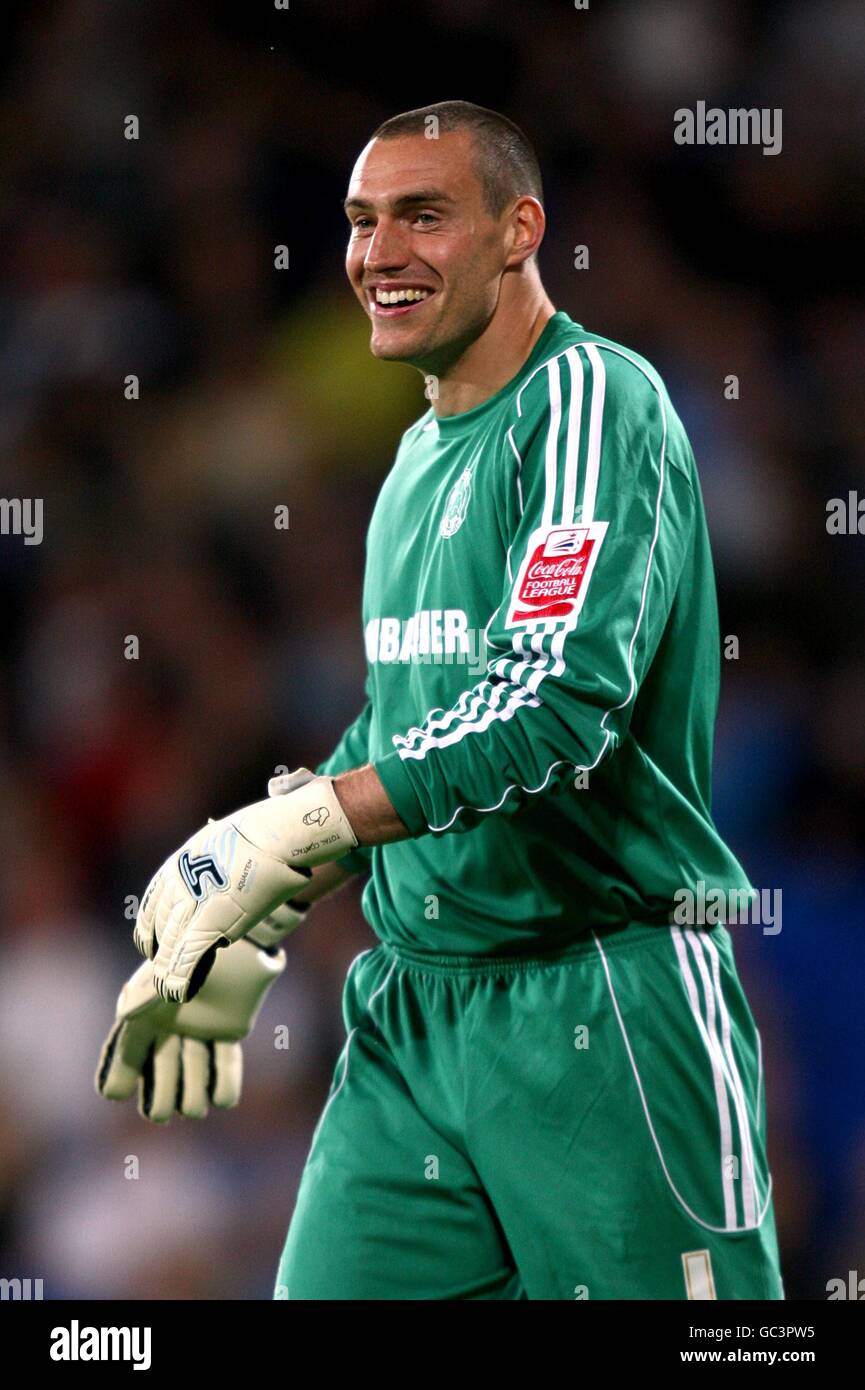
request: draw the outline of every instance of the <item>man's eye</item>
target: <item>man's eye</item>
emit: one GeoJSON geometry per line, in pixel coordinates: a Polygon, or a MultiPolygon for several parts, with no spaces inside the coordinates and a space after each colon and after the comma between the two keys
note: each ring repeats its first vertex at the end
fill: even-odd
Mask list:
{"type": "Polygon", "coordinates": [[[415,220],[420,222],[424,219],[428,219],[428,224],[438,221],[436,214],[428,212],[417,213],[415,220]]]}
{"type": "Polygon", "coordinates": [[[355,218],[352,224],[353,228],[357,230],[365,230],[371,223],[371,219],[365,216],[355,218]]]}

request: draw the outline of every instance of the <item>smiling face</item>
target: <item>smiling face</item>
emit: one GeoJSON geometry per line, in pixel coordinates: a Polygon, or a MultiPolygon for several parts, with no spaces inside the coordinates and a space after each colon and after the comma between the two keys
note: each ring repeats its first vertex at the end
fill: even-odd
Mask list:
{"type": "Polygon", "coordinates": [[[352,227],[346,257],[347,275],[372,325],[370,348],[375,356],[442,372],[484,331],[495,311],[508,250],[508,215],[495,219],[485,205],[471,132],[460,129],[430,140],[421,135],[372,140],[362,153],[352,173],[345,207],[352,227]]]}

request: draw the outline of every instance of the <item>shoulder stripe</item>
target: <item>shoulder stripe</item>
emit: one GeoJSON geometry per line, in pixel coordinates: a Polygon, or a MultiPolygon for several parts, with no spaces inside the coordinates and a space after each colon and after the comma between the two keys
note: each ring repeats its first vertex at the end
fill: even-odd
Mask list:
{"type": "Polygon", "coordinates": [[[568,348],[564,355],[568,365],[570,378],[570,406],[568,414],[568,430],[565,451],[565,472],[562,511],[562,524],[567,527],[573,524],[575,507],[579,456],[579,446],[582,423],[583,393],[583,366],[576,348],[568,348]]]}
{"type": "Polygon", "coordinates": [[[548,527],[553,525],[553,512],[556,500],[559,451],[559,431],[562,407],[561,386],[557,361],[554,359],[547,363],[547,369],[549,400],[549,418],[545,454],[545,498],[541,524],[548,527]]]}
{"type": "Polygon", "coordinates": [[[589,432],[586,474],[580,519],[582,524],[591,522],[594,518],[602,442],[602,426],[606,379],[605,370],[601,356],[594,345],[587,345],[585,350],[592,367],[592,377],[593,385],[589,432]]]}

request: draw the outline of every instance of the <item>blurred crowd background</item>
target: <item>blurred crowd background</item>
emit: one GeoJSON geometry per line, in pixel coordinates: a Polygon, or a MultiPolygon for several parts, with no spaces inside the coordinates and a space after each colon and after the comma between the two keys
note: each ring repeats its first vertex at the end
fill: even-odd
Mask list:
{"type": "Polygon", "coordinates": [[[43,544],[0,536],[0,847],[0,1276],[43,1278],[46,1297],[268,1298],[303,1162],[344,1033],[338,999],[347,964],[371,942],[353,882],[291,940],[288,967],[248,1045],[241,1110],[158,1129],[95,1096],[91,1077],[120,983],[136,964],[126,901],[197,824],[263,794],[274,767],[319,762],[363,704],[364,663],[359,605],[366,521],[402,430],[426,408],[418,374],[368,355],[366,322],[345,282],[343,196],[353,160],[380,119],[428,102],[460,96],[504,111],[525,128],[541,156],[550,226],[540,265],[553,301],[584,325],[646,354],[662,372],[695,446],[711,525],[724,634],[739,637],[739,658],[725,661],[716,753],[715,817],[760,888],[783,891],[782,932],[734,929],[739,965],[764,1041],[770,1152],[788,1297],[825,1298],[827,1279],[865,1272],[865,1067],[861,1036],[865,881],[865,537],[827,535],[826,502],[865,485],[863,238],[865,231],[865,7],[851,3],[679,0],[574,7],[564,0],[431,0],[422,6],[331,0],[223,7],[200,0],[67,0],[7,7],[2,53],[0,403],[3,496],[44,498],[43,544]],[[783,150],[677,146],[672,112],[696,104],[783,108],[783,150]],[[278,1024],[290,1027],[288,1052],[272,1045],[278,1024]],[[275,245],[289,246],[289,269],[274,269],[275,245]],[[589,246],[589,269],[574,269],[575,246],[589,246]],[[276,506],[289,507],[289,530],[274,528],[276,506]],[[139,117],[139,139],[124,139],[126,116],[139,117]],[[124,1157],[135,1154],[141,1177],[124,1178],[124,1157]],[[127,375],[140,378],[140,399],[125,398],[127,375]],[[739,399],[724,398],[728,375],[739,377],[739,399]],[[127,637],[139,638],[138,660],[125,659],[127,637]]]}

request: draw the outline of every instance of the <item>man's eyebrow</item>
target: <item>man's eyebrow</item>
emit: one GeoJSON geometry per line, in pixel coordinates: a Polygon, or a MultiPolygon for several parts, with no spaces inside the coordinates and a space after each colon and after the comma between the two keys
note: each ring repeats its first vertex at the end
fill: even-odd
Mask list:
{"type": "MultiPolygon", "coordinates": [[[[442,190],[431,188],[414,191],[401,195],[393,201],[393,207],[396,209],[417,204],[427,203],[452,204],[455,200],[442,190]]],[[[356,197],[347,197],[343,203],[344,210],[355,209],[370,209],[374,206],[370,201],[356,197]]]]}

